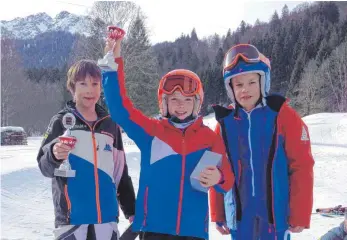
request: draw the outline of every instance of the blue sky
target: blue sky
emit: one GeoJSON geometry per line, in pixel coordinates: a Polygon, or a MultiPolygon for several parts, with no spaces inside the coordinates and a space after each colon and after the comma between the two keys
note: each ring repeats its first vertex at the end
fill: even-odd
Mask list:
{"type": "MultiPolygon", "coordinates": [[[[248,23],[253,24],[258,17],[261,21],[268,21],[276,9],[280,15],[282,8],[286,3],[290,10],[302,2],[302,1],[225,1],[160,1],[158,0],[146,1],[135,1],[142,9],[147,17],[147,25],[150,30],[150,38],[153,43],[164,41],[172,41],[183,33],[188,35],[195,26],[199,38],[217,33],[224,36],[228,29],[235,30],[243,19],[248,23]]],[[[4,1],[0,10],[0,20],[10,20],[19,17],[23,17],[40,12],[45,12],[53,17],[60,12],[64,10],[77,14],[86,14],[94,2],[89,0],[77,1],[61,0],[63,1],[32,0],[34,1],[4,1]]]]}

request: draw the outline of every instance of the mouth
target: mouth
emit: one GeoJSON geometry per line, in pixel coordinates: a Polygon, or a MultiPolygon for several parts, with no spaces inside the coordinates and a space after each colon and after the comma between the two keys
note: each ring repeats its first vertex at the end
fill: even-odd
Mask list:
{"type": "Polygon", "coordinates": [[[250,95],[241,97],[241,99],[246,101],[252,98],[252,96],[248,96],[250,95]]]}
{"type": "Polygon", "coordinates": [[[175,111],[175,115],[178,117],[180,117],[185,115],[188,113],[185,111],[175,111]]]}
{"type": "Polygon", "coordinates": [[[89,101],[91,101],[95,99],[94,97],[85,97],[83,98],[89,101]]]}

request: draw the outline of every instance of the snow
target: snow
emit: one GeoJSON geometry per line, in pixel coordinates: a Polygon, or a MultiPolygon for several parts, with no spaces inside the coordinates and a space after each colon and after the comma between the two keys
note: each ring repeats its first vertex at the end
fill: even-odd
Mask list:
{"type": "Polygon", "coordinates": [[[58,13],[55,18],[52,18],[45,13],[40,13],[33,15],[28,16],[24,18],[16,18],[10,21],[1,21],[1,27],[7,31],[7,34],[12,34],[15,38],[24,39],[28,39],[33,38],[38,35],[45,32],[54,31],[67,31],[73,34],[75,33],[84,34],[87,36],[91,35],[86,31],[86,26],[89,26],[91,20],[89,17],[72,14],[65,11],[58,13]]]}
{"type": "Polygon", "coordinates": [[[16,132],[24,132],[24,129],[21,127],[9,126],[5,126],[7,127],[1,127],[0,130],[1,128],[1,132],[11,131],[16,132]]]}
{"type": "Polygon", "coordinates": [[[39,23],[37,26],[37,27],[41,33],[47,31],[48,28],[46,24],[42,23],[39,23]]]}
{"type": "MultiPolygon", "coordinates": [[[[53,205],[51,195],[51,180],[42,176],[37,166],[36,157],[42,137],[28,138],[28,146],[1,146],[1,239],[52,239],[53,221],[53,205]]],[[[308,125],[312,143],[312,150],[315,161],[314,209],[318,207],[329,207],[341,204],[347,206],[347,188],[345,187],[347,167],[347,113],[322,113],[305,117],[304,120],[308,125]]],[[[331,228],[336,226],[344,219],[340,217],[334,218],[323,217],[319,215],[312,214],[311,228],[299,234],[293,234],[292,240],[309,240],[317,239],[331,228]]],[[[136,190],[138,189],[140,154],[138,149],[134,144],[124,133],[123,138],[129,170],[136,190]]],[[[210,239],[230,240],[230,236],[222,236],[215,229],[213,224],[210,224],[210,239]]],[[[216,122],[212,113],[204,119],[205,124],[214,129],[216,122]]],[[[129,224],[122,214],[119,227],[121,233],[129,224]]]]}

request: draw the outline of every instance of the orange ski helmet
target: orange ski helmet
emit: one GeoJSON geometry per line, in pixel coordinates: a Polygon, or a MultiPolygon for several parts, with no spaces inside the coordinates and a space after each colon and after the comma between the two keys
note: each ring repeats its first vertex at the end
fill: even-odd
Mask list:
{"type": "Polygon", "coordinates": [[[177,69],[169,72],[162,77],[159,83],[158,94],[158,98],[160,111],[161,115],[165,117],[168,115],[167,100],[167,95],[173,94],[176,90],[180,90],[181,93],[185,96],[195,96],[195,101],[193,111],[193,116],[197,117],[201,107],[204,98],[204,94],[201,81],[199,77],[193,72],[189,70],[183,69],[177,69]]]}

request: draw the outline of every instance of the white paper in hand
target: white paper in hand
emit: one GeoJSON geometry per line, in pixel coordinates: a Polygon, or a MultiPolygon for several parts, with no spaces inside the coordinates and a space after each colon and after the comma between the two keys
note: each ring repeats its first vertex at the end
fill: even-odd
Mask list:
{"type": "Polygon", "coordinates": [[[208,192],[208,188],[202,186],[199,180],[198,181],[201,172],[207,167],[210,166],[219,166],[221,165],[222,155],[214,152],[209,151],[205,151],[205,152],[196,166],[190,177],[190,181],[193,188],[199,191],[205,192],[206,193],[208,192]]]}

